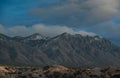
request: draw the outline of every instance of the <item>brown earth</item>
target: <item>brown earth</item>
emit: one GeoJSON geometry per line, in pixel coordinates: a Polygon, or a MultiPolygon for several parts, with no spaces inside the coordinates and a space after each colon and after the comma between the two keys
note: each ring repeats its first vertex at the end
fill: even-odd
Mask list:
{"type": "Polygon", "coordinates": [[[51,65],[53,66],[37,67],[20,67],[4,66],[0,66],[0,78],[120,78],[120,67],[100,67],[102,68],[96,67],[83,67],[85,68],[81,67],[74,68],[70,67],[66,67],[59,65],[51,65]]]}

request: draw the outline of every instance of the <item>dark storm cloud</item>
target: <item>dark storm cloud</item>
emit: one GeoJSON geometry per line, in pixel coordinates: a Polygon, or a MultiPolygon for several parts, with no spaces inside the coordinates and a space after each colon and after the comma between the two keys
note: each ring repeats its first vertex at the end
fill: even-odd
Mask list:
{"type": "Polygon", "coordinates": [[[34,8],[29,11],[32,13],[32,14],[41,16],[45,19],[43,20],[48,20],[49,22],[47,23],[53,24],[57,24],[71,26],[81,26],[85,25],[85,26],[87,25],[88,26],[103,22],[104,21],[108,20],[112,18],[116,15],[118,14],[119,10],[120,4],[119,0],[63,0],[59,2],[58,5],[46,7],[44,8],[34,8]]]}

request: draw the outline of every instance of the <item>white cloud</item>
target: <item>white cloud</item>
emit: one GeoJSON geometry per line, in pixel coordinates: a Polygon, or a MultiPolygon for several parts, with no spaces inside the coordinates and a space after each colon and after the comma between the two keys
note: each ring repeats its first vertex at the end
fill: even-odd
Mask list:
{"type": "Polygon", "coordinates": [[[92,32],[80,31],[76,33],[81,34],[83,35],[81,36],[87,36],[85,35],[94,36],[98,35],[92,32]]]}
{"type": "Polygon", "coordinates": [[[40,24],[32,26],[33,31],[36,32],[41,33],[45,35],[46,35],[50,36],[48,35],[52,36],[53,35],[54,36],[60,34],[64,32],[73,33],[74,32],[73,29],[66,26],[46,26],[42,24],[40,24]]]}
{"type": "Polygon", "coordinates": [[[72,34],[80,34],[84,36],[88,35],[91,36],[95,36],[96,34],[90,32],[80,31],[74,31],[73,29],[66,26],[58,26],[56,25],[52,26],[48,26],[41,24],[37,24],[30,27],[22,26],[16,26],[8,28],[6,28],[1,25],[0,28],[0,33],[1,33],[12,36],[26,36],[30,35],[34,33],[38,33],[42,34],[46,36],[55,36],[61,34],[65,32],[72,34]]]}
{"type": "Polygon", "coordinates": [[[4,34],[4,30],[5,31],[3,26],[0,24],[0,32],[3,32],[4,34]]]}

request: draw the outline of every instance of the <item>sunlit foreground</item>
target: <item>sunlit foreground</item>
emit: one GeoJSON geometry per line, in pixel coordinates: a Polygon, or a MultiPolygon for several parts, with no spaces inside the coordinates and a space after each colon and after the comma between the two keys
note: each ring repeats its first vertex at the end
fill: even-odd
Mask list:
{"type": "Polygon", "coordinates": [[[120,67],[104,67],[100,68],[96,67],[80,67],[74,68],[70,67],[66,67],[58,65],[50,65],[52,66],[38,67],[21,67],[5,66],[0,66],[0,78],[120,78],[120,67]]]}

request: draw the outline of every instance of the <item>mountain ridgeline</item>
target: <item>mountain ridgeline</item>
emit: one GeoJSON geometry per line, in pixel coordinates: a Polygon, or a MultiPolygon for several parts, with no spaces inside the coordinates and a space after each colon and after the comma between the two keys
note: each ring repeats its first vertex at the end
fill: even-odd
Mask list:
{"type": "Polygon", "coordinates": [[[51,38],[47,37],[37,33],[34,34],[26,37],[15,36],[17,37],[10,37],[3,34],[0,34],[0,64],[17,65],[37,65],[41,66],[58,64],[60,65],[76,67],[74,66],[109,66],[107,65],[115,66],[119,66],[120,64],[120,47],[117,46],[112,43],[108,40],[102,37],[97,35],[93,36],[89,36],[89,35],[84,36],[80,34],[75,34],[73,35],[68,33],[64,33],[51,38]]]}

